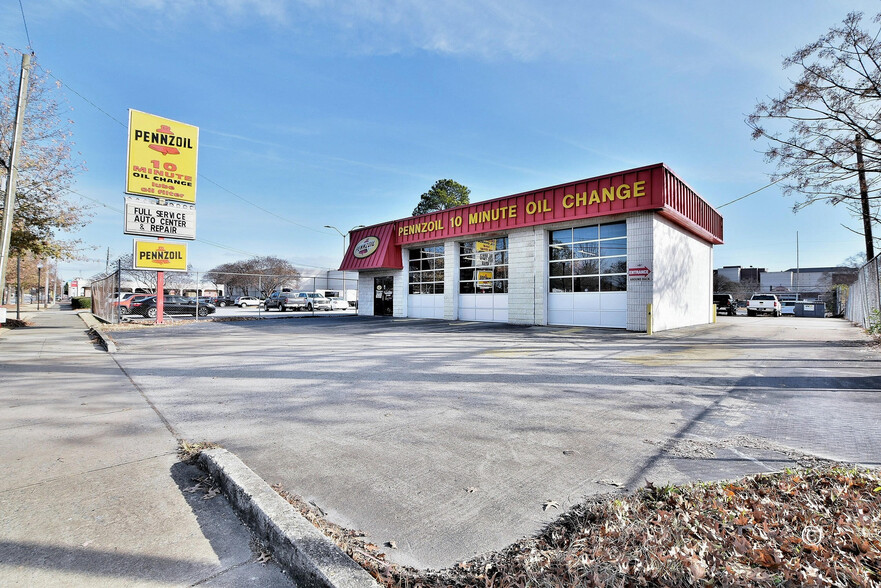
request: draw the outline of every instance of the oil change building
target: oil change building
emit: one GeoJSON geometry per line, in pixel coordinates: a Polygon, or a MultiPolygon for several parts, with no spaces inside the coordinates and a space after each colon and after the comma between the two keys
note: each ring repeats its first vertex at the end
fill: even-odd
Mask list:
{"type": "Polygon", "coordinates": [[[596,326],[646,332],[649,320],[654,331],[711,322],[713,246],[722,243],[722,216],[662,163],[362,228],[350,233],[350,246],[339,269],[358,272],[359,314],[525,324],[596,326]]]}

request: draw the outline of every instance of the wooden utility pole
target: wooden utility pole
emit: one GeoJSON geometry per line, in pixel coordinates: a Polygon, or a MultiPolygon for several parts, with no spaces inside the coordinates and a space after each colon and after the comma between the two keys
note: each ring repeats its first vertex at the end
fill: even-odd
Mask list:
{"type": "Polygon", "coordinates": [[[862,138],[860,134],[856,134],[856,151],[861,201],[862,214],[867,261],[874,259],[874,251],[868,193],[867,183],[865,173],[862,148],[862,138]]]}
{"type": "Polygon", "coordinates": [[[7,169],[7,179],[2,228],[0,226],[0,289],[5,289],[6,283],[6,274],[9,255],[14,212],[17,172],[18,154],[26,106],[31,56],[30,54],[22,54],[22,61],[20,83],[10,156],[7,169]]]}

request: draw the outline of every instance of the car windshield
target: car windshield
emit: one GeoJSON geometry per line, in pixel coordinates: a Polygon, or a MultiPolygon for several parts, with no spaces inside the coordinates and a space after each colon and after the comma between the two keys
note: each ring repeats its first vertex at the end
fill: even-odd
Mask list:
{"type": "Polygon", "coordinates": [[[771,295],[755,295],[751,298],[754,300],[775,300],[775,296],[771,295]]]}

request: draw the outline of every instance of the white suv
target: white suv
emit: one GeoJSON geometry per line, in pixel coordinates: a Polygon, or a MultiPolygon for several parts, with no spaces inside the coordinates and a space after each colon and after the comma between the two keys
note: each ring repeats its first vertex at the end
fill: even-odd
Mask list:
{"type": "Polygon", "coordinates": [[[298,298],[306,299],[305,310],[309,311],[318,310],[322,310],[329,311],[333,309],[330,300],[319,294],[307,292],[300,292],[295,295],[298,298]]]}
{"type": "Polygon", "coordinates": [[[242,296],[237,298],[236,297],[234,304],[239,307],[243,308],[247,306],[259,306],[262,304],[262,300],[258,298],[249,296],[242,296]]]}

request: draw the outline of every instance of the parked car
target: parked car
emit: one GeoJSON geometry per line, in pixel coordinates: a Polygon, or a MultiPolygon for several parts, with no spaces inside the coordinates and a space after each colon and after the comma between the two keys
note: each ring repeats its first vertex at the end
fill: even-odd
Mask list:
{"type": "Polygon", "coordinates": [[[754,294],[748,302],[747,311],[748,316],[755,316],[758,314],[769,314],[779,318],[781,308],[780,303],[776,295],[770,294],[754,294]]]}
{"type": "Polygon", "coordinates": [[[234,298],[226,296],[218,296],[220,297],[215,297],[210,300],[217,307],[224,307],[230,305],[234,305],[236,302],[234,298]]]}
{"type": "Polygon", "coordinates": [[[717,314],[724,312],[729,316],[736,315],[736,308],[733,296],[729,294],[713,294],[713,302],[717,308],[717,314]]]}
{"type": "MultiPolygon", "coordinates": [[[[168,295],[164,297],[163,306],[163,313],[171,315],[178,314],[184,314],[204,316],[215,312],[216,308],[213,304],[199,304],[197,309],[196,298],[168,295]]],[[[132,303],[130,309],[131,314],[137,314],[149,318],[155,318],[157,315],[157,301],[155,296],[149,297],[132,303]]]]}
{"type": "Polygon", "coordinates": [[[262,300],[258,298],[250,296],[241,296],[236,298],[234,304],[239,307],[243,308],[247,306],[258,306],[262,305],[262,300]]]}
{"type": "Polygon", "coordinates": [[[148,298],[155,295],[149,294],[133,294],[128,296],[123,300],[118,302],[114,302],[113,305],[119,307],[119,315],[122,316],[129,315],[131,303],[148,298]]]}
{"type": "Polygon", "coordinates": [[[347,310],[351,308],[347,301],[339,297],[332,297],[328,299],[330,302],[332,310],[347,310]]]}
{"type": "Polygon", "coordinates": [[[320,294],[312,292],[298,292],[296,297],[306,301],[305,304],[305,310],[309,311],[320,310],[331,311],[331,305],[329,300],[320,294]]]}

